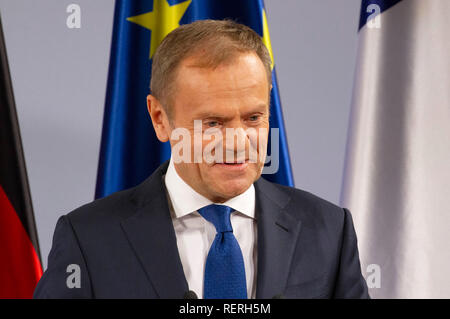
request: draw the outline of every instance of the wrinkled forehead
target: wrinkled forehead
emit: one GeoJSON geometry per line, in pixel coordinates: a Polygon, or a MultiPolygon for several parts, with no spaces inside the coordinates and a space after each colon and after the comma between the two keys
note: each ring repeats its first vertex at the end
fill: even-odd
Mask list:
{"type": "Polygon", "coordinates": [[[269,84],[266,76],[264,67],[258,56],[250,52],[246,54],[242,54],[233,59],[221,64],[212,67],[206,66],[195,56],[185,60],[180,66],[175,80],[176,88],[175,93],[185,90],[192,90],[206,95],[239,94],[243,91],[249,94],[256,93],[251,90],[265,90],[265,95],[269,89],[269,84]]]}

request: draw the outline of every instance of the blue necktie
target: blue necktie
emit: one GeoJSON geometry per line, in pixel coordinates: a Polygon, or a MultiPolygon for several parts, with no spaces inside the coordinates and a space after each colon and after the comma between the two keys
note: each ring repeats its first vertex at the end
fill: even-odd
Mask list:
{"type": "Polygon", "coordinates": [[[206,261],[204,276],[204,299],[247,299],[247,295],[245,269],[242,252],[238,243],[234,235],[230,219],[231,208],[227,206],[211,204],[198,210],[201,215],[215,226],[217,233],[209,251],[206,261]]]}

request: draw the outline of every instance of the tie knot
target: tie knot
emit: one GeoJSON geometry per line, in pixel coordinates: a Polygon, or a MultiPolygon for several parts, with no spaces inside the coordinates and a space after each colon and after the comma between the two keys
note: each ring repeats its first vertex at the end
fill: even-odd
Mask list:
{"type": "Polygon", "coordinates": [[[223,205],[219,205],[213,204],[204,207],[198,210],[201,216],[211,223],[215,226],[217,232],[231,232],[233,231],[230,219],[231,209],[230,207],[223,205]]]}

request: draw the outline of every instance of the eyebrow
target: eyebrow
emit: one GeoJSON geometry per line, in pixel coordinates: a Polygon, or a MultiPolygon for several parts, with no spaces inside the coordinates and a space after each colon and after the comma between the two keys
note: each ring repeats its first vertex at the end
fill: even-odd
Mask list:
{"type": "MultiPolygon", "coordinates": [[[[200,118],[204,119],[209,118],[226,119],[230,117],[226,116],[222,115],[224,114],[217,113],[213,111],[201,111],[200,113],[196,114],[195,118],[200,118]]],[[[269,108],[267,104],[258,104],[250,110],[242,114],[242,115],[247,116],[251,114],[261,113],[259,114],[261,114],[265,112],[265,111],[269,111],[269,108]]]]}

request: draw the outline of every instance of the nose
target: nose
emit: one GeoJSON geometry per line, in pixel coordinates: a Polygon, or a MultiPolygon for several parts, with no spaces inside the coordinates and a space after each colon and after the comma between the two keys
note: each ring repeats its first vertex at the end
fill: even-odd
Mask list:
{"type": "Polygon", "coordinates": [[[247,133],[245,129],[241,127],[230,127],[226,128],[224,137],[225,143],[225,162],[243,162],[248,159],[247,155],[250,144],[249,139],[247,133]]]}

